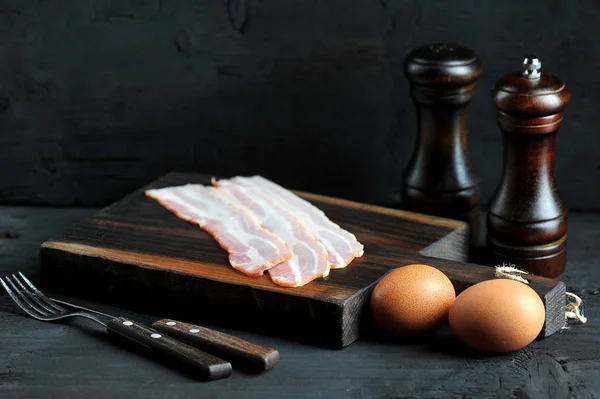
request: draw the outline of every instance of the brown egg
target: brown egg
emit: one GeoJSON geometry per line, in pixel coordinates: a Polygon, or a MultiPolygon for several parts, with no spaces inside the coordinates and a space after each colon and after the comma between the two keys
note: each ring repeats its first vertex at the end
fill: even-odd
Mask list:
{"type": "Polygon", "coordinates": [[[517,350],[531,343],[539,334],[544,324],[545,318],[545,309],[542,301],[537,293],[530,287],[523,283],[506,279],[497,279],[482,282],[474,285],[459,294],[451,308],[449,316],[450,327],[461,341],[478,350],[489,352],[508,352],[517,350]]]}
{"type": "Polygon", "coordinates": [[[453,285],[444,273],[433,267],[421,264],[414,264],[398,268],[390,272],[379,281],[373,290],[370,301],[370,309],[374,320],[383,330],[396,335],[414,334],[431,331],[446,319],[451,305],[456,297],[453,285]]]}

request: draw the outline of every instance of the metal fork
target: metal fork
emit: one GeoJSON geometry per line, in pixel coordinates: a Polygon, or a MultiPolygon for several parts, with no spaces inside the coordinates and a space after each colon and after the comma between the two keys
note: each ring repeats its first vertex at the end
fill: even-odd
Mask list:
{"type": "Polygon", "coordinates": [[[213,380],[227,377],[231,374],[232,368],[231,364],[219,358],[171,337],[160,334],[157,330],[152,329],[122,317],[116,317],[94,311],[98,315],[79,310],[68,310],[49,298],[33,285],[20,271],[17,276],[13,275],[0,278],[0,283],[14,302],[26,313],[33,318],[41,321],[52,322],[60,321],[72,317],[85,317],[103,325],[109,333],[117,334],[131,341],[149,348],[177,361],[191,370],[195,371],[194,375],[203,380],[213,380]]]}
{"type": "MultiPolygon", "coordinates": [[[[106,322],[90,313],[79,311],[69,311],[48,298],[27,279],[23,274],[19,272],[20,279],[13,274],[12,279],[8,276],[5,277],[7,283],[0,277],[0,282],[11,298],[22,310],[35,319],[43,321],[58,321],[67,318],[77,316],[85,317],[95,321],[107,327],[106,322]]],[[[108,315],[105,315],[110,318],[115,318],[108,315]]]]}

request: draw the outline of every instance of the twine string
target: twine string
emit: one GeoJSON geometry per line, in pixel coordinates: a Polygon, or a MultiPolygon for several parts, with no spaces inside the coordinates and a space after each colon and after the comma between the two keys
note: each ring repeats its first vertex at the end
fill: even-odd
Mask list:
{"type": "Polygon", "coordinates": [[[582,310],[581,311],[582,299],[574,294],[566,291],[567,298],[570,298],[574,300],[574,302],[568,302],[566,306],[566,319],[572,319],[577,320],[584,325],[587,321],[587,317],[584,316],[582,310]]]}
{"type": "MultiPolygon", "coordinates": [[[[584,325],[587,321],[587,317],[584,316],[582,307],[583,303],[582,299],[578,296],[570,292],[566,292],[567,303],[565,307],[565,318],[568,320],[574,320],[584,325]]],[[[529,281],[522,276],[525,275],[530,274],[526,271],[516,268],[514,264],[508,264],[504,263],[500,266],[498,264],[495,268],[495,277],[511,279],[525,284],[529,284],[529,281]]]]}
{"type": "Polygon", "coordinates": [[[518,269],[513,265],[508,265],[504,264],[501,266],[496,266],[495,273],[496,277],[512,279],[513,280],[521,282],[525,284],[529,284],[529,281],[522,277],[520,274],[528,274],[528,272],[523,270],[518,269]]]}

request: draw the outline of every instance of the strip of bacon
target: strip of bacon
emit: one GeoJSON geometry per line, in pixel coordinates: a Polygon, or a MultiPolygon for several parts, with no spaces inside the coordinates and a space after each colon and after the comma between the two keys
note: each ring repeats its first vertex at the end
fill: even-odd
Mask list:
{"type": "Polygon", "coordinates": [[[261,227],[259,223],[250,211],[230,199],[213,187],[191,184],[180,186],[147,190],[146,195],[154,199],[182,219],[198,225],[214,237],[221,247],[228,251],[230,264],[236,269],[250,276],[255,277],[262,275],[264,271],[269,269],[282,262],[289,260],[293,254],[289,247],[281,238],[261,227]]]}
{"type": "Polygon", "coordinates": [[[252,212],[262,226],[282,238],[290,247],[294,254],[292,258],[268,270],[273,282],[281,286],[290,287],[301,287],[319,277],[326,277],[329,273],[330,267],[325,247],[317,241],[305,223],[280,203],[262,191],[255,188],[237,184],[227,181],[217,183],[220,190],[246,207],[252,212]]]}
{"type": "Polygon", "coordinates": [[[260,176],[236,177],[226,180],[220,180],[217,184],[221,184],[227,181],[240,186],[253,188],[277,200],[293,213],[305,222],[314,236],[323,244],[328,253],[328,259],[333,270],[345,267],[356,257],[361,257],[364,253],[364,247],[353,234],[343,229],[328,218],[325,213],[309,202],[280,186],[260,176]]]}

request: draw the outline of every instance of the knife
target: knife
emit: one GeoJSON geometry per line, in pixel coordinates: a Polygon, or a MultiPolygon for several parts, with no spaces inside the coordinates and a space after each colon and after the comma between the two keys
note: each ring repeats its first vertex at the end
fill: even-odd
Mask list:
{"type": "Polygon", "coordinates": [[[50,298],[55,302],[68,307],[98,315],[106,320],[106,322],[98,321],[106,326],[107,331],[135,342],[170,360],[174,360],[188,369],[186,370],[192,371],[195,378],[205,381],[210,381],[229,377],[232,371],[231,363],[166,334],[162,335],[156,330],[122,317],[118,317],[56,299],[50,298]]]}
{"type": "Polygon", "coordinates": [[[279,352],[275,349],[254,344],[231,335],[204,327],[175,320],[167,319],[163,319],[157,321],[152,324],[153,328],[165,334],[204,350],[232,363],[234,367],[251,371],[265,371],[275,366],[279,359],[279,352]]]}
{"type": "MultiPolygon", "coordinates": [[[[166,335],[193,346],[199,349],[214,355],[220,360],[229,362],[237,368],[253,371],[265,371],[275,366],[280,357],[278,351],[272,348],[256,345],[234,336],[204,327],[169,319],[162,319],[153,323],[152,328],[166,335]]],[[[104,313],[93,310],[59,300],[55,298],[50,299],[64,305],[110,317],[114,317],[104,313]]]]}

